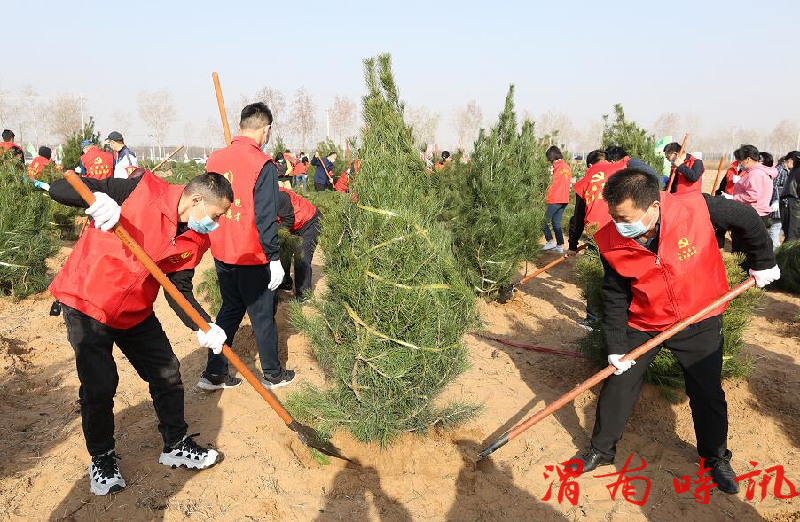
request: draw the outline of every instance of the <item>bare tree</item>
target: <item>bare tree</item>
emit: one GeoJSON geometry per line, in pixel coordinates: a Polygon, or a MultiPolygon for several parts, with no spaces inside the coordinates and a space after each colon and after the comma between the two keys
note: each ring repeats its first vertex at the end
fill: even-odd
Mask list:
{"type": "Polygon", "coordinates": [[[681,119],[679,115],[675,113],[663,113],[657,117],[652,126],[652,130],[658,139],[664,136],[672,136],[675,140],[681,132],[681,119]]]}
{"type": "Polygon", "coordinates": [[[412,129],[415,144],[419,145],[426,144],[432,144],[436,142],[436,133],[440,120],[440,114],[431,112],[425,105],[415,107],[410,107],[406,108],[404,116],[405,121],[412,129]]]}
{"type": "Polygon", "coordinates": [[[474,142],[482,125],[483,118],[482,111],[480,107],[475,100],[470,100],[465,107],[456,109],[453,119],[454,124],[458,137],[458,146],[463,149],[468,144],[474,142]]]}
{"type": "Polygon", "coordinates": [[[40,144],[40,131],[44,122],[44,117],[42,109],[42,105],[39,99],[39,95],[31,84],[24,85],[20,92],[20,104],[28,119],[33,130],[35,147],[38,148],[40,144]]]}
{"type": "Polygon", "coordinates": [[[64,141],[75,132],[80,130],[81,124],[80,101],[78,97],[70,95],[63,95],[53,100],[48,104],[46,112],[46,119],[50,133],[60,140],[64,141]]]}
{"type": "Polygon", "coordinates": [[[567,114],[548,111],[540,116],[537,122],[536,129],[536,134],[543,138],[549,135],[550,139],[550,144],[574,146],[577,133],[572,121],[567,114]]]}
{"type": "Polygon", "coordinates": [[[204,149],[204,156],[208,156],[212,152],[214,148],[220,146],[224,137],[224,135],[216,119],[210,116],[209,116],[205,123],[203,147],[204,149]]]}
{"type": "Polygon", "coordinates": [[[140,116],[143,121],[153,129],[154,135],[159,151],[159,157],[163,157],[163,145],[165,135],[170,126],[176,120],[176,111],[174,102],[171,94],[167,91],[162,91],[150,92],[140,91],[138,99],[140,116]]]}
{"type": "Polygon", "coordinates": [[[290,127],[285,120],[286,101],[283,93],[279,90],[268,86],[265,86],[255,92],[252,101],[264,102],[269,108],[273,116],[273,122],[271,128],[271,134],[277,135],[290,127]]]}
{"type": "Polygon", "coordinates": [[[346,97],[336,94],[333,105],[330,111],[331,123],[331,127],[336,141],[340,143],[347,138],[349,134],[355,127],[356,115],[357,108],[356,103],[346,97]]]}
{"type": "Polygon", "coordinates": [[[125,137],[131,132],[132,116],[130,112],[119,109],[116,109],[112,115],[114,131],[115,130],[119,132],[125,137]]]}
{"type": "Polygon", "coordinates": [[[776,153],[783,153],[788,152],[795,148],[800,132],[796,123],[788,120],[781,120],[776,126],[769,135],[769,144],[776,153]]]}
{"type": "Polygon", "coordinates": [[[306,148],[307,141],[316,128],[317,124],[316,117],[314,113],[315,109],[311,96],[304,87],[300,87],[296,92],[294,100],[292,104],[291,123],[291,127],[300,139],[302,148],[306,148]]]}

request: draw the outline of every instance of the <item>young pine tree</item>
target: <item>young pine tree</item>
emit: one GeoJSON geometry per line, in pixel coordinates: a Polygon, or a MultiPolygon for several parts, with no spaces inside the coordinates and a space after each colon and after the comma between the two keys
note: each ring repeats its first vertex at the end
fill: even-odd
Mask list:
{"type": "Polygon", "coordinates": [[[652,167],[658,172],[662,172],[663,160],[656,154],[654,137],[632,120],[627,119],[621,104],[615,104],[613,117],[607,115],[603,115],[602,147],[605,148],[612,145],[622,146],[630,156],[640,159],[652,167]]]}
{"type": "Polygon", "coordinates": [[[325,272],[329,291],[313,304],[314,312],[294,304],[291,314],[293,322],[310,337],[315,354],[328,378],[327,389],[309,386],[291,395],[287,405],[301,419],[328,433],[337,428],[345,428],[360,440],[384,443],[405,432],[423,432],[433,426],[450,426],[476,414],[475,405],[462,403],[442,404],[436,397],[467,365],[467,352],[460,339],[476,318],[473,296],[461,276],[452,253],[451,237],[437,220],[437,199],[403,116],[403,106],[395,84],[389,54],[365,60],[367,93],[363,99],[366,128],[362,131],[361,168],[353,184],[351,197],[342,198],[342,204],[333,206],[324,217],[320,243],[325,254],[325,272]]]}

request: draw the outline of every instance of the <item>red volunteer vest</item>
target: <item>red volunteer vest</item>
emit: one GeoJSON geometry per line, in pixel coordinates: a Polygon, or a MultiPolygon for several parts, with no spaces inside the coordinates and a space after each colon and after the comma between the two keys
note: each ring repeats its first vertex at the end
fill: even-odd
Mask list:
{"type": "Polygon", "coordinates": [[[608,206],[602,195],[603,189],[609,178],[618,171],[626,167],[630,157],[626,157],[616,162],[601,161],[591,167],[586,173],[582,179],[575,184],[574,189],[577,195],[583,198],[586,204],[585,225],[596,223],[599,229],[609,222],[611,218],[608,212],[608,206]]]}
{"type": "Polygon", "coordinates": [[[571,167],[562,159],[558,159],[552,165],[552,182],[547,191],[546,196],[546,204],[561,204],[569,202],[569,191],[572,174],[571,167]]]}
{"type": "MultiPolygon", "coordinates": [[[[253,191],[259,175],[264,165],[272,159],[261,151],[253,139],[243,136],[236,136],[228,147],[213,152],[209,158],[206,167],[207,172],[221,173],[232,185],[235,199],[227,213],[220,219],[218,228],[211,237],[211,250],[214,258],[226,263],[240,265],[252,265],[267,264],[267,259],[260,242],[255,223],[253,191]]],[[[277,196],[277,185],[275,189],[277,196]]]]}
{"type": "MultiPolygon", "coordinates": [[[[690,181],[683,176],[676,174],[674,182],[676,185],[675,193],[678,194],[693,192],[702,193],[702,176],[695,182],[690,181]]],[[[691,169],[692,169],[695,162],[696,158],[691,155],[687,155],[687,159],[683,163],[691,169]]],[[[673,166],[671,169],[671,173],[677,168],[673,166]]]]}
{"type": "MultiPolygon", "coordinates": [[[[301,228],[317,214],[317,208],[311,202],[290,190],[280,187],[279,191],[289,195],[294,214],[294,224],[290,231],[293,233],[297,231],[301,228]]],[[[278,222],[282,221],[281,220],[280,216],[278,216],[278,222]]]]}
{"type": "Polygon", "coordinates": [[[735,160],[731,164],[726,172],[725,179],[726,182],[724,192],[728,194],[733,195],[733,190],[735,184],[733,180],[733,176],[740,176],[738,169],[739,162],[735,160]]]}
{"type": "Polygon", "coordinates": [[[349,181],[349,174],[345,171],[339,178],[334,185],[334,190],[341,192],[347,192],[349,181]]]}
{"type": "Polygon", "coordinates": [[[41,156],[36,156],[38,157],[34,158],[28,167],[28,176],[32,179],[37,179],[42,172],[43,168],[52,161],[41,156]]]}
{"type": "MultiPolygon", "coordinates": [[[[153,304],[161,286],[113,233],[102,231],[93,227],[87,228],[49,289],[55,299],[113,328],[126,329],[137,325],[153,313],[153,304]]],[[[144,175],[135,189],[122,205],[120,223],[151,257],[165,273],[195,268],[210,245],[209,236],[189,230],[176,237],[177,225],[177,208],[184,186],[171,185],[149,172],[144,175]]]]}
{"type": "MultiPolygon", "coordinates": [[[[596,233],[594,237],[600,252],[613,269],[631,282],[632,298],[628,313],[628,326],[643,331],[663,331],[675,323],[694,314],[729,290],[724,266],[706,204],[701,193],[671,195],[661,192],[661,217],[658,256],[633,239],[622,238],[611,221],[596,233]]],[[[702,319],[722,314],[727,305],[722,305],[702,319]]]]}
{"type": "Polygon", "coordinates": [[[88,151],[81,156],[81,161],[86,171],[84,174],[85,176],[97,179],[104,179],[109,177],[113,177],[114,171],[114,163],[112,154],[101,150],[96,146],[91,146],[88,151]]]}
{"type": "Polygon", "coordinates": [[[293,174],[296,175],[304,175],[307,173],[308,165],[307,163],[303,163],[302,161],[298,161],[294,167],[293,174]]]}

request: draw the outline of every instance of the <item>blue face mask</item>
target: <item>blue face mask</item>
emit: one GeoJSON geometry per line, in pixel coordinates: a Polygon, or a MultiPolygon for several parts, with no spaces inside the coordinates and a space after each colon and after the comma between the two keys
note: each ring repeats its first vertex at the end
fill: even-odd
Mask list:
{"type": "Polygon", "coordinates": [[[203,210],[206,215],[201,221],[196,221],[192,215],[189,216],[188,227],[195,232],[202,234],[207,234],[214,231],[219,225],[219,223],[215,222],[207,213],[205,209],[204,200],[200,200],[203,206],[203,210]]]}
{"type": "Polygon", "coordinates": [[[615,225],[618,232],[623,237],[632,239],[640,236],[646,233],[649,229],[653,222],[653,218],[647,226],[643,222],[644,217],[647,213],[647,209],[640,219],[634,222],[628,223],[620,223],[615,221],[615,225]]]}

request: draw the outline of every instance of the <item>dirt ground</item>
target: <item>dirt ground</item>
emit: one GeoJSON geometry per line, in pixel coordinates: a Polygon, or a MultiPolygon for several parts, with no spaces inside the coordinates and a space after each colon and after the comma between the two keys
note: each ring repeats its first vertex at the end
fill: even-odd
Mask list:
{"type": "MultiPolygon", "coordinates": [[[[689,402],[668,403],[654,387],[646,387],[620,443],[617,466],[601,468],[594,474],[619,472],[627,455],[634,454],[633,466],[644,458],[648,468],[636,473],[652,481],[648,500],[643,508],[612,497],[606,487],[616,478],[580,477],[578,505],[555,500],[542,501],[552,479],[544,479],[545,466],[563,462],[588,445],[599,385],[476,466],[477,451],[517,422],[561,395],[595,371],[585,359],[533,352],[467,336],[473,366],[444,394],[482,403],[485,411],[478,419],[458,429],[424,438],[408,435],[386,450],[355,442],[343,432],[333,439],[344,453],[361,461],[361,468],[336,461],[319,466],[249,385],[220,393],[205,393],[194,387],[205,362],[205,353],[160,296],[155,308],[180,359],[186,390],[186,417],[197,440],[221,449],[226,459],[211,470],[195,472],[158,465],[161,443],[147,389],[128,362],[116,351],[120,380],[115,403],[117,451],[128,488],[115,496],[97,497],[90,494],[87,473],[89,462],[82,437],[77,397],[79,385],[62,317],[49,317],[50,297],[44,294],[19,302],[0,300],[0,514],[0,520],[181,520],[448,521],[524,521],[579,520],[594,521],[755,520],[800,521],[800,497],[779,501],[770,491],[764,502],[713,492],[708,506],[696,503],[690,493],[676,494],[672,479],[698,472],[689,402]]],[[[729,445],[733,452],[733,468],[740,474],[752,469],[748,461],[757,462],[760,469],[783,464],[788,478],[800,488],[800,333],[798,297],[770,291],[748,331],[746,353],[757,359],[754,373],[746,380],[725,383],[730,419],[729,445]]],[[[481,305],[485,331],[514,341],[573,351],[584,332],[576,324],[585,309],[569,263],[527,283],[507,305],[481,305]]],[[[303,336],[292,330],[283,310],[279,311],[280,346],[300,381],[323,383],[323,377],[303,336]]],[[[245,324],[236,339],[234,349],[254,371],[257,357],[251,328],[245,324]]],[[[53,261],[54,268],[64,261],[66,248],[53,261]]]]}

